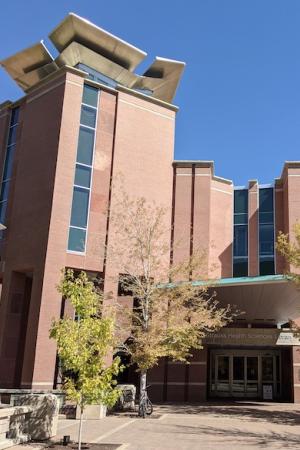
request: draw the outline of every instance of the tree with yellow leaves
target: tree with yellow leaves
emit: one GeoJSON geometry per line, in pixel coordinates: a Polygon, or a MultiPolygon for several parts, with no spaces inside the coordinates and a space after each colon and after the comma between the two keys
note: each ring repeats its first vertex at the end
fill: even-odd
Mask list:
{"type": "Polygon", "coordinates": [[[118,399],[119,393],[115,388],[116,383],[115,378],[120,370],[120,358],[115,358],[111,364],[107,364],[107,357],[110,353],[114,342],[114,318],[108,315],[102,316],[101,312],[102,300],[102,294],[97,291],[93,282],[89,280],[86,273],[82,271],[77,277],[72,270],[66,270],[58,288],[63,297],[72,304],[76,317],[65,317],[57,321],[53,321],[50,332],[50,337],[56,340],[58,354],[64,375],[63,386],[68,399],[74,401],[80,410],[80,416],[78,440],[78,450],[81,450],[82,430],[82,419],[85,406],[91,404],[101,404],[109,406],[113,406],[118,399]]]}
{"type": "Polygon", "coordinates": [[[300,223],[296,222],[293,227],[294,240],[291,240],[289,235],[282,232],[279,232],[276,245],[277,250],[283,255],[287,263],[288,263],[292,266],[292,270],[288,271],[287,275],[297,284],[300,284],[300,223]]]}
{"type": "MultiPolygon", "coordinates": [[[[203,280],[203,266],[205,262],[205,254],[195,251],[193,256],[177,265],[170,263],[170,231],[166,227],[166,210],[154,204],[150,204],[143,198],[130,199],[124,194],[111,215],[114,231],[114,239],[110,246],[110,255],[114,254],[122,271],[120,283],[125,294],[130,295],[135,299],[135,307],[128,311],[130,330],[130,337],[123,346],[140,373],[140,400],[139,411],[141,416],[145,416],[145,407],[147,371],[157,364],[160,358],[167,357],[173,360],[187,362],[193,349],[202,349],[202,340],[207,334],[215,331],[226,325],[232,320],[234,313],[230,306],[220,307],[215,297],[211,292],[211,283],[205,282],[195,283],[191,280],[203,280]]],[[[122,313],[124,317],[124,307],[122,313]]]]}

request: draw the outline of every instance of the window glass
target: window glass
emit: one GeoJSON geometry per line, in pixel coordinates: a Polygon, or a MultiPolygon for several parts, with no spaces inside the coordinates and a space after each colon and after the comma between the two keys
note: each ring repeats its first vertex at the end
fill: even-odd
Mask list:
{"type": "Polygon", "coordinates": [[[3,180],[5,180],[11,178],[12,171],[13,165],[13,160],[15,148],[15,146],[11,146],[7,148],[7,150],[4,168],[3,176],[3,180]]]}
{"type": "Polygon", "coordinates": [[[229,357],[227,356],[218,356],[218,380],[220,381],[224,381],[229,380],[229,357]]]}
{"type": "Polygon", "coordinates": [[[258,357],[249,357],[248,355],[247,360],[247,380],[254,381],[258,380],[258,357]]]}
{"type": "Polygon", "coordinates": [[[83,166],[77,164],[76,166],[75,179],[75,185],[89,188],[90,187],[91,175],[91,168],[83,166]]]}
{"type": "Polygon", "coordinates": [[[77,162],[80,163],[88,165],[92,165],[93,154],[94,138],[94,131],[80,126],[79,137],[77,155],[77,162]]]}
{"type": "Polygon", "coordinates": [[[243,213],[248,214],[248,190],[244,189],[240,190],[235,190],[234,193],[234,213],[243,213]]]}
{"type": "Polygon", "coordinates": [[[87,225],[88,208],[89,200],[89,190],[81,188],[75,187],[73,193],[73,197],[71,217],[71,226],[73,226],[85,228],[87,225]]]}
{"type": "Polygon", "coordinates": [[[273,188],[263,188],[259,190],[259,249],[260,271],[260,275],[269,275],[275,273],[274,254],[274,216],[273,193],[273,188]]]}
{"type": "Polygon", "coordinates": [[[6,210],[7,206],[7,201],[5,201],[0,203],[0,223],[3,224],[5,223],[6,210]]]}
{"type": "Polygon", "coordinates": [[[247,214],[241,213],[243,214],[234,214],[234,224],[248,224],[248,214],[247,214]]]}
{"type": "Polygon", "coordinates": [[[86,231],[84,230],[70,227],[69,234],[68,249],[72,251],[83,252],[85,251],[85,249],[86,231]]]}
{"type": "Polygon", "coordinates": [[[7,182],[3,182],[1,188],[1,190],[0,201],[7,200],[9,191],[9,186],[10,182],[8,180],[7,182]]]}
{"type": "Polygon", "coordinates": [[[83,125],[89,126],[90,127],[95,128],[96,120],[96,110],[87,106],[82,105],[81,112],[81,116],[80,123],[83,125]]]}
{"type": "Polygon", "coordinates": [[[17,124],[18,123],[19,113],[19,108],[15,108],[12,110],[11,119],[10,125],[12,126],[17,124]]]}
{"type": "Polygon", "coordinates": [[[239,226],[235,226],[234,235],[234,257],[248,256],[248,227],[246,226],[241,225],[239,226]]]}
{"type": "Polygon", "coordinates": [[[273,224],[261,224],[260,227],[260,231],[259,235],[260,241],[260,255],[273,255],[274,253],[274,229],[273,224]]]}
{"type": "Polygon", "coordinates": [[[98,96],[99,90],[89,85],[84,85],[81,109],[81,115],[77,151],[77,155],[72,205],[68,247],[69,251],[84,252],[85,248],[90,191],[94,146],[96,118],[98,103],[98,96]]]}
{"type": "Polygon", "coordinates": [[[234,259],[233,268],[233,277],[241,277],[248,276],[248,262],[247,258],[237,258],[239,259],[234,259]]]}
{"type": "Polygon", "coordinates": [[[82,103],[95,107],[97,107],[98,99],[98,89],[88,85],[84,85],[82,103]]]}
{"type": "Polygon", "coordinates": [[[238,189],[234,191],[234,232],[233,255],[233,276],[235,277],[248,276],[248,189],[238,189]]]}
{"type": "Polygon", "coordinates": [[[16,142],[16,136],[17,130],[17,126],[15,126],[11,128],[10,127],[8,141],[8,145],[10,145],[16,142]]]}
{"type": "Polygon", "coordinates": [[[234,356],[233,359],[233,380],[243,380],[244,382],[244,356],[234,356]]]}
{"type": "Polygon", "coordinates": [[[274,218],[273,215],[273,211],[271,212],[260,212],[259,215],[259,222],[262,224],[273,223],[274,218]]]}
{"type": "Polygon", "coordinates": [[[260,274],[261,276],[266,275],[273,275],[275,272],[275,268],[274,259],[272,258],[268,260],[260,260],[260,274]]]}
{"type": "Polygon", "coordinates": [[[265,212],[272,212],[273,210],[273,188],[262,188],[264,189],[259,189],[259,211],[260,213],[265,212]]]}

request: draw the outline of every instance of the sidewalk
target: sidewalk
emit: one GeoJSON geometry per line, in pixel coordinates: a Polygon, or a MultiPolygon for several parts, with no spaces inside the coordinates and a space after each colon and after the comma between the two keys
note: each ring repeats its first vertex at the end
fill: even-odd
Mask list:
{"type": "MultiPolygon", "coordinates": [[[[109,416],[101,420],[84,420],[83,441],[88,442],[125,444],[121,449],[134,450],[213,450],[217,448],[224,450],[241,449],[245,450],[260,449],[300,449],[300,407],[294,404],[272,403],[239,402],[232,404],[223,404],[217,403],[197,405],[161,405],[155,407],[155,418],[140,419],[132,414],[126,415],[109,416]]],[[[73,420],[60,420],[57,439],[65,435],[70,435],[72,440],[77,440],[78,421],[73,420]]]]}

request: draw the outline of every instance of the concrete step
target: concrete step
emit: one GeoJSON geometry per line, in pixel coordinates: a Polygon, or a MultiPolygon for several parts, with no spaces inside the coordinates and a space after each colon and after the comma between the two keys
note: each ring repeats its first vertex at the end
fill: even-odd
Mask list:
{"type": "Polygon", "coordinates": [[[16,445],[16,441],[15,443],[14,440],[10,439],[5,439],[1,441],[0,442],[0,450],[2,450],[13,446],[16,445]]]}

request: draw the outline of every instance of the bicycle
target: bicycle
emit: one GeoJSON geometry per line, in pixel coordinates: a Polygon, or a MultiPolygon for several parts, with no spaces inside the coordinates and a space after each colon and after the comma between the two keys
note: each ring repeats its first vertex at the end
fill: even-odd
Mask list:
{"type": "Polygon", "coordinates": [[[153,411],[153,405],[148,396],[147,390],[150,386],[149,384],[143,392],[141,398],[139,402],[139,416],[143,418],[146,418],[146,415],[151,415],[153,411]]]}

